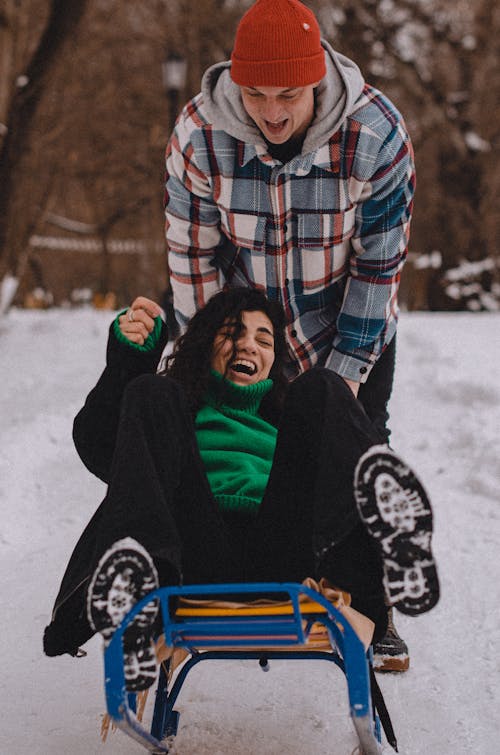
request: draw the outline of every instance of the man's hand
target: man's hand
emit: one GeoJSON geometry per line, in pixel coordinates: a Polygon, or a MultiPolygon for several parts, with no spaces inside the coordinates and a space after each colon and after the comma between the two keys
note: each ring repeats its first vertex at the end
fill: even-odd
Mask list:
{"type": "Polygon", "coordinates": [[[343,379],[344,381],[349,387],[352,391],[355,397],[357,397],[359,389],[360,383],[344,377],[343,379]]]}
{"type": "Polygon", "coordinates": [[[120,330],[127,339],[132,342],[142,346],[154,328],[154,319],[158,316],[162,314],[162,308],[155,302],[145,297],[139,296],[133,302],[127,311],[118,318],[120,330]]]}

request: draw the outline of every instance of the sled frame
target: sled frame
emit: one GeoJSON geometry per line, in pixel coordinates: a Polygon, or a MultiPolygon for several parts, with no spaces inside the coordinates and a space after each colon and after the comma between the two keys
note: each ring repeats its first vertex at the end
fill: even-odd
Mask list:
{"type": "Polygon", "coordinates": [[[180,715],[174,708],[189,671],[202,660],[257,660],[264,671],[269,670],[268,660],[322,660],[333,662],[346,677],[350,713],[363,755],[375,755],[381,753],[380,723],[371,701],[369,666],[371,659],[366,653],[363,644],[346,619],[325,597],[305,585],[293,583],[241,583],[161,587],[151,592],[135,605],[115,631],[104,653],[106,709],[115,725],[152,753],[169,753],[168,740],[176,735],[180,715]],[[161,664],[151,727],[149,733],[135,717],[135,696],[125,690],[123,649],[122,638],[127,627],[144,606],[154,600],[159,601],[166,646],[185,649],[191,656],[181,665],[169,690],[167,682],[168,661],[161,664]],[[176,611],[181,598],[203,600],[230,600],[236,593],[238,601],[251,600],[264,596],[281,602],[288,595],[289,604],[286,609],[277,612],[249,611],[243,616],[230,611],[188,612],[176,611]],[[327,631],[331,649],[305,648],[312,626],[321,623],[327,631]]]}

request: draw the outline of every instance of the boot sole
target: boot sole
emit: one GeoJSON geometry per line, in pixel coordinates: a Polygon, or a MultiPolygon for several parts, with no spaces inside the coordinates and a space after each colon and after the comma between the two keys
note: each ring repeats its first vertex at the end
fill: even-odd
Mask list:
{"type": "MultiPolygon", "coordinates": [[[[91,627],[102,635],[107,645],[116,628],[137,602],[159,586],[158,576],[153,562],[149,554],[141,545],[131,538],[125,538],[113,544],[101,558],[92,577],[87,594],[87,615],[91,627]]],[[[153,639],[154,625],[159,610],[157,601],[150,601],[134,619],[123,634],[124,666],[126,686],[129,691],[137,691],[145,689],[155,682],[156,674],[156,656],[153,639]]]]}
{"type": "Polygon", "coordinates": [[[424,488],[411,469],[386,446],[374,446],[361,457],[355,471],[354,492],[359,514],[369,533],[378,545],[384,564],[384,585],[389,602],[406,615],[418,615],[432,609],[439,600],[439,584],[435,562],[431,550],[432,522],[432,509],[424,488]]]}
{"type": "Polygon", "coordinates": [[[401,673],[405,672],[409,669],[410,663],[409,655],[391,656],[380,655],[374,653],[373,660],[373,668],[378,673],[394,672],[401,673]]]}

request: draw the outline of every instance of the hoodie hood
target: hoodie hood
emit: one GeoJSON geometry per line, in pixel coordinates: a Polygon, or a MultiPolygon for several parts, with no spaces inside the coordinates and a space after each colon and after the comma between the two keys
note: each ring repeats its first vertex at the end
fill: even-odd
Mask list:
{"type": "MultiPolygon", "coordinates": [[[[328,140],[342,125],[347,117],[352,113],[354,105],[364,88],[364,80],[359,68],[352,60],[335,51],[326,41],[322,40],[325,56],[327,72],[317,88],[316,106],[314,118],[307,131],[302,150],[302,155],[311,152],[325,144],[328,140]]],[[[205,109],[209,120],[215,128],[222,130],[239,140],[266,149],[264,137],[244,108],[240,94],[239,86],[232,81],[230,74],[231,62],[223,62],[211,66],[205,73],[202,80],[202,92],[205,109]]]]}

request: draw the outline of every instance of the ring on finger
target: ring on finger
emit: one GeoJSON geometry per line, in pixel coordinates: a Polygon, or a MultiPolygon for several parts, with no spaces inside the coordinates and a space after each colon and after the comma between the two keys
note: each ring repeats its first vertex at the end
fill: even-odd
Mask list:
{"type": "Polygon", "coordinates": [[[130,307],[127,314],[127,318],[129,322],[134,322],[134,310],[131,308],[130,307]]]}

